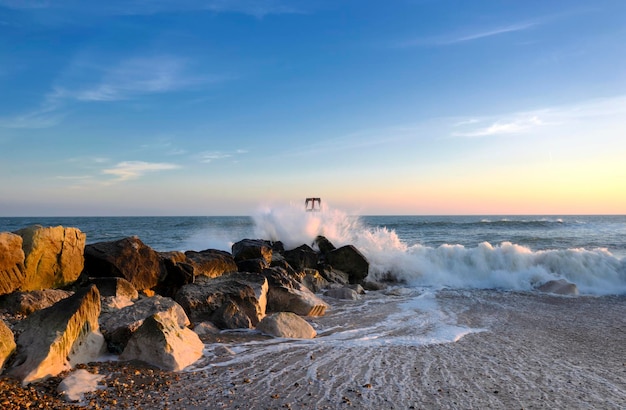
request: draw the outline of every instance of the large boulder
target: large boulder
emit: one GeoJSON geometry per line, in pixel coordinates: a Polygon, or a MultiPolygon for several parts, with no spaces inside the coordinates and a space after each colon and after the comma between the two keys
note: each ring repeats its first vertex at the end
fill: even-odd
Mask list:
{"type": "Polygon", "coordinates": [[[43,227],[39,225],[34,225],[14,232],[22,237],[23,241],[22,245],[25,256],[25,280],[20,289],[24,291],[63,287],[76,281],[84,267],[84,254],[86,235],[76,228],[65,228],[61,226],[53,227],[43,227]]]}
{"type": "Polygon", "coordinates": [[[317,334],[316,332],[310,324],[299,316],[290,312],[278,312],[267,316],[257,325],[256,329],[265,334],[277,337],[288,338],[313,339],[317,334]]]}
{"type": "Polygon", "coordinates": [[[560,279],[558,280],[551,280],[537,287],[537,291],[538,290],[542,292],[564,295],[578,295],[579,293],[577,286],[573,283],[571,283],[564,279],[560,279]]]}
{"type": "Polygon", "coordinates": [[[193,251],[186,251],[185,255],[188,261],[193,267],[194,276],[205,276],[211,278],[215,278],[224,274],[236,272],[238,269],[232,254],[220,250],[208,249],[199,252],[193,251]]]}
{"type": "Polygon", "coordinates": [[[16,344],[15,342],[13,333],[10,329],[2,319],[0,319],[0,373],[2,373],[3,368],[4,364],[8,358],[12,355],[16,348],[16,344]]]}
{"type": "Polygon", "coordinates": [[[0,306],[13,314],[29,315],[37,311],[50,307],[61,300],[71,296],[74,292],[57,289],[46,289],[27,292],[17,292],[4,296],[0,302],[0,306]]]}
{"type": "Polygon", "coordinates": [[[369,270],[369,263],[363,254],[350,244],[331,251],[327,255],[327,261],[333,268],[338,269],[348,274],[350,283],[358,283],[363,281],[368,274],[369,270]]]}
{"type": "Polygon", "coordinates": [[[22,248],[23,241],[21,236],[12,233],[4,232],[0,232],[0,295],[7,294],[19,289],[23,284],[26,278],[24,262],[25,258],[24,252],[22,248]]]}
{"type": "Polygon", "coordinates": [[[196,333],[189,329],[181,326],[170,316],[157,313],[147,318],[131,338],[120,356],[120,360],[139,360],[169,371],[180,371],[202,357],[204,345],[196,333]]]}
{"type": "Polygon", "coordinates": [[[244,239],[238,242],[237,242],[232,245],[232,254],[235,260],[238,261],[249,259],[256,259],[261,258],[265,260],[267,264],[271,264],[273,252],[272,244],[268,241],[256,239],[244,239]]]}
{"type": "Polygon", "coordinates": [[[336,249],[336,247],[325,237],[320,235],[315,238],[314,243],[318,248],[323,255],[325,255],[332,251],[336,249]]]}
{"type": "Polygon", "coordinates": [[[85,247],[85,272],[92,277],[121,277],[129,281],[139,291],[153,288],[158,284],[159,280],[164,274],[164,269],[159,254],[141,241],[138,237],[134,236],[115,241],[94,243],[85,247]]]}
{"type": "Polygon", "coordinates": [[[198,277],[195,283],[183,286],[174,298],[185,310],[193,323],[199,323],[205,321],[211,321],[221,328],[227,328],[254,327],[265,316],[267,301],[268,284],[266,278],[259,274],[238,272],[211,279],[204,277],[198,277]]]}
{"type": "Polygon", "coordinates": [[[102,314],[100,318],[100,324],[102,332],[105,337],[109,351],[116,353],[121,353],[132,336],[132,335],[143,323],[145,319],[157,313],[164,317],[167,316],[172,318],[179,326],[184,327],[190,325],[190,321],[182,307],[177,303],[173,299],[157,295],[152,297],[139,300],[134,304],[115,311],[109,311],[102,314]]]}
{"type": "MultiPolygon", "coordinates": [[[[17,339],[17,353],[14,365],[9,374],[21,380],[24,385],[55,375],[71,367],[71,363],[75,363],[74,356],[86,352],[83,348],[85,344],[91,344],[90,340],[94,340],[93,333],[97,333],[99,329],[98,318],[100,311],[100,296],[96,287],[92,285],[86,288],[79,289],[74,295],[60,301],[48,308],[35,312],[17,324],[16,328],[21,332],[17,339]]],[[[94,357],[81,357],[88,361],[95,360],[100,350],[95,349],[94,357]]]]}
{"type": "Polygon", "coordinates": [[[323,289],[329,286],[329,282],[322,276],[320,274],[318,270],[314,269],[303,269],[304,276],[301,280],[302,284],[314,293],[320,292],[323,289]]]}
{"type": "Polygon", "coordinates": [[[327,290],[324,294],[325,296],[337,299],[350,300],[359,300],[359,294],[353,289],[346,287],[342,287],[340,288],[334,288],[327,290]]]}
{"type": "Polygon", "coordinates": [[[274,312],[292,312],[304,316],[320,316],[324,315],[328,305],[308,289],[287,273],[283,268],[276,267],[265,270],[263,274],[267,277],[269,285],[268,298],[268,310],[274,312]]]}
{"type": "Polygon", "coordinates": [[[310,246],[304,244],[294,249],[285,251],[283,254],[288,263],[295,269],[301,270],[304,269],[315,269],[317,268],[319,256],[317,252],[313,250],[310,246]]]}

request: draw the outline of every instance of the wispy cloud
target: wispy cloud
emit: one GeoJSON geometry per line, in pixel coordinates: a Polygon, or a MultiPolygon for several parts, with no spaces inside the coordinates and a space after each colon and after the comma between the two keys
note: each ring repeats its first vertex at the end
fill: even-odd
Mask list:
{"type": "Polygon", "coordinates": [[[504,34],[528,30],[541,24],[539,20],[515,23],[506,25],[484,28],[476,30],[468,30],[462,34],[457,33],[453,34],[449,34],[433,37],[422,37],[400,42],[395,45],[398,48],[406,48],[424,46],[442,46],[451,45],[478,40],[490,37],[499,36],[504,34]]]}
{"type": "MultiPolygon", "coordinates": [[[[72,84],[55,86],[54,95],[60,99],[74,99],[80,101],[115,101],[131,99],[142,95],[164,93],[182,90],[197,84],[210,81],[212,79],[195,77],[187,72],[186,68],[187,62],[183,59],[171,56],[156,56],[152,57],[134,58],[122,61],[110,67],[103,67],[79,62],[71,71],[83,70],[81,76],[99,77],[90,85],[88,81],[81,84],[72,84]]],[[[71,78],[64,78],[64,82],[75,83],[79,80],[71,78]]]]}
{"type": "Polygon", "coordinates": [[[487,137],[508,136],[516,134],[527,134],[533,132],[539,132],[543,129],[549,127],[553,130],[557,127],[569,128],[579,124],[588,124],[597,121],[604,123],[626,117],[626,96],[622,96],[594,99],[574,104],[549,107],[530,111],[512,113],[495,116],[473,117],[466,119],[453,119],[450,126],[452,130],[449,135],[453,137],[487,137]]]}
{"type": "Polygon", "coordinates": [[[108,175],[112,175],[116,177],[114,181],[117,182],[139,178],[147,173],[168,170],[178,169],[181,166],[170,163],[153,163],[141,161],[125,161],[117,164],[113,168],[104,169],[101,173],[108,175]]]}
{"type": "MultiPolygon", "coordinates": [[[[489,124],[489,125],[467,131],[453,132],[451,136],[460,137],[483,137],[503,135],[517,134],[545,124],[537,115],[530,115],[532,116],[510,119],[498,120],[489,124]]],[[[480,123],[480,121],[474,121],[472,122],[468,122],[464,125],[472,125],[474,126],[480,123]]]]}
{"type": "Polygon", "coordinates": [[[199,153],[196,157],[199,162],[204,163],[211,163],[215,161],[232,158],[235,159],[236,157],[247,153],[249,151],[242,149],[238,149],[230,152],[218,151],[207,151],[199,153]]]}

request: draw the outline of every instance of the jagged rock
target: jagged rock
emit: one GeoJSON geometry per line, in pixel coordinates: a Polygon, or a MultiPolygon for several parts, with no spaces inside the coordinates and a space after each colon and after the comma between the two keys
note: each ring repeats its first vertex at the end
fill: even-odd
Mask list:
{"type": "Polygon", "coordinates": [[[324,294],[326,296],[337,299],[350,300],[358,300],[359,296],[357,292],[351,288],[345,287],[340,288],[335,288],[327,290],[324,294]]]}
{"type": "Polygon", "coordinates": [[[267,316],[258,324],[256,329],[265,334],[277,337],[289,338],[312,339],[318,334],[309,323],[294,313],[288,312],[279,312],[267,316]]]}
{"type": "Polygon", "coordinates": [[[16,348],[16,344],[14,338],[14,334],[2,319],[0,319],[0,373],[2,373],[3,367],[7,359],[12,355],[16,348]]]}
{"type": "Polygon", "coordinates": [[[315,244],[323,255],[325,255],[332,251],[336,249],[336,248],[326,237],[319,235],[321,236],[317,236],[314,242],[315,244]]]}
{"type": "Polygon", "coordinates": [[[194,267],[194,276],[205,276],[210,278],[214,278],[226,274],[236,272],[238,269],[235,260],[231,254],[224,251],[212,249],[208,249],[200,252],[190,251],[185,252],[185,255],[190,264],[194,267]]]}
{"type": "Polygon", "coordinates": [[[308,289],[293,278],[290,277],[285,270],[277,267],[273,267],[265,270],[263,274],[267,277],[270,286],[268,293],[268,310],[274,312],[292,312],[304,316],[320,316],[324,315],[328,305],[308,289]]]}
{"type": "Polygon", "coordinates": [[[321,267],[319,271],[320,275],[330,283],[336,283],[342,285],[347,285],[349,282],[349,276],[347,273],[329,266],[326,265],[321,267]]]}
{"type": "Polygon", "coordinates": [[[201,336],[206,335],[215,334],[219,334],[221,330],[211,322],[202,322],[200,323],[195,325],[193,329],[194,332],[201,336]]]}
{"type": "Polygon", "coordinates": [[[74,294],[74,292],[57,289],[46,289],[27,292],[15,292],[4,297],[0,303],[0,307],[5,309],[12,314],[18,314],[29,315],[36,311],[38,311],[50,307],[59,301],[68,297],[74,294]]]}
{"type": "Polygon", "coordinates": [[[345,287],[347,287],[353,290],[358,294],[361,295],[365,294],[365,290],[363,286],[360,284],[350,284],[345,287]]]}
{"type": "Polygon", "coordinates": [[[89,278],[89,282],[94,284],[97,286],[101,296],[126,298],[132,300],[138,299],[139,295],[137,290],[130,282],[123,278],[117,277],[93,277],[89,278]]]}
{"type": "MultiPolygon", "coordinates": [[[[69,368],[74,355],[79,351],[84,352],[79,348],[90,336],[91,332],[97,332],[99,328],[98,321],[98,316],[100,312],[100,296],[96,287],[92,285],[86,288],[79,289],[74,295],[60,301],[48,308],[35,312],[15,326],[22,330],[17,340],[17,353],[14,365],[9,374],[21,380],[23,385],[55,375],[69,368]]],[[[96,356],[88,359],[95,360],[96,356]]]]}
{"type": "Polygon", "coordinates": [[[85,246],[86,235],[76,228],[65,228],[61,226],[53,227],[43,227],[39,225],[34,225],[14,232],[22,237],[23,241],[22,245],[25,256],[25,279],[20,289],[24,291],[62,287],[75,282],[82,272],[84,264],[84,259],[83,255],[85,246]]]}
{"type": "Polygon", "coordinates": [[[325,278],[321,276],[318,270],[314,269],[304,269],[303,272],[305,274],[301,281],[301,283],[314,293],[320,292],[324,288],[328,287],[329,283],[325,278]]]}
{"type": "Polygon", "coordinates": [[[254,327],[249,317],[243,309],[237,304],[231,300],[225,300],[211,316],[214,323],[221,329],[237,329],[250,328],[254,327]]]}
{"type": "Polygon", "coordinates": [[[315,269],[318,264],[318,253],[313,250],[310,246],[306,245],[302,245],[294,249],[285,251],[283,254],[288,263],[295,269],[315,269]]]}
{"type": "Polygon", "coordinates": [[[538,290],[542,292],[558,294],[563,295],[578,295],[579,293],[577,286],[575,284],[571,283],[564,279],[560,279],[558,280],[551,280],[537,287],[537,291],[538,290]]]}
{"type": "Polygon", "coordinates": [[[132,336],[132,335],[142,324],[146,318],[158,313],[162,316],[169,316],[182,327],[190,325],[189,319],[182,307],[177,303],[173,299],[157,295],[149,298],[140,299],[132,305],[119,310],[103,313],[100,318],[100,324],[102,332],[107,342],[108,349],[113,353],[121,353],[132,336]]]}
{"type": "Polygon", "coordinates": [[[94,243],[85,247],[85,270],[90,277],[121,277],[129,281],[139,291],[155,287],[164,274],[165,269],[161,262],[159,254],[141,241],[138,237],[134,236],[115,241],[94,243]]]}
{"type": "Polygon", "coordinates": [[[332,251],[327,254],[327,262],[335,269],[340,270],[348,274],[350,283],[358,283],[363,281],[368,274],[369,268],[369,263],[365,257],[353,245],[346,245],[332,251]]]}
{"type": "Polygon", "coordinates": [[[244,313],[249,320],[249,326],[255,326],[265,316],[267,301],[268,284],[266,278],[260,274],[239,272],[218,277],[213,279],[198,277],[195,283],[183,286],[174,298],[185,310],[194,324],[205,321],[210,321],[221,327],[233,321],[227,319],[237,312],[244,313]],[[225,313],[228,317],[224,317],[225,313]]]}
{"type": "Polygon", "coordinates": [[[84,369],[76,369],[60,382],[57,388],[57,392],[63,396],[64,400],[69,402],[80,401],[83,399],[85,393],[98,390],[98,383],[106,377],[103,375],[97,374],[93,374],[84,369]]]}
{"type": "Polygon", "coordinates": [[[255,259],[249,259],[241,260],[237,262],[237,270],[241,272],[261,273],[262,271],[270,266],[265,259],[261,258],[257,258],[255,259]]]}
{"type": "Polygon", "coordinates": [[[139,360],[166,370],[179,371],[193,363],[202,357],[204,345],[196,333],[189,329],[180,326],[172,317],[157,313],[147,318],[132,336],[120,357],[121,360],[139,360]]]}
{"type": "Polygon", "coordinates": [[[24,282],[26,278],[24,262],[25,258],[24,252],[22,248],[22,240],[21,236],[12,233],[4,232],[0,232],[0,295],[7,294],[12,292],[20,288],[24,282]]]}
{"type": "Polygon", "coordinates": [[[265,260],[267,264],[270,264],[272,260],[273,250],[271,243],[263,240],[245,239],[232,244],[232,254],[235,260],[236,261],[261,258],[265,260]]]}
{"type": "Polygon", "coordinates": [[[155,289],[158,294],[169,297],[173,297],[178,290],[183,286],[194,281],[194,267],[183,252],[175,251],[168,252],[157,252],[161,258],[165,271],[165,275],[161,277],[157,286],[155,289]]]}

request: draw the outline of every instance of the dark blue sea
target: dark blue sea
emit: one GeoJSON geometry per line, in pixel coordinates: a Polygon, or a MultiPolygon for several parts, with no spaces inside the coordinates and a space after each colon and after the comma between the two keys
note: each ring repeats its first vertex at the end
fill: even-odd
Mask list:
{"type": "Polygon", "coordinates": [[[320,212],[305,212],[300,208],[286,207],[260,211],[253,216],[132,217],[0,217],[0,231],[13,231],[31,225],[76,227],[87,234],[87,243],[115,240],[134,235],[157,251],[219,249],[229,251],[232,243],[244,238],[259,238],[283,241],[288,248],[310,243],[319,234],[326,235],[335,245],[354,244],[370,260],[370,279],[379,279],[390,276],[421,286],[464,288],[493,288],[507,290],[530,290],[539,283],[552,279],[564,279],[577,284],[582,294],[626,294],[626,216],[541,216],[351,216],[339,210],[324,209],[320,212]]]}

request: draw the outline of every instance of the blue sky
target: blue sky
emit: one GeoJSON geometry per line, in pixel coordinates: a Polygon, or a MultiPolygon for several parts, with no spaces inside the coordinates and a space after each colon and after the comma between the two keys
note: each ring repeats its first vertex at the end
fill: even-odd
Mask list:
{"type": "Polygon", "coordinates": [[[456,1],[436,0],[360,1],[204,0],[154,1],[0,0],[0,216],[45,215],[249,215],[261,206],[302,202],[306,196],[319,196],[334,207],[358,214],[557,214],[626,213],[626,1],[456,1]]]}

